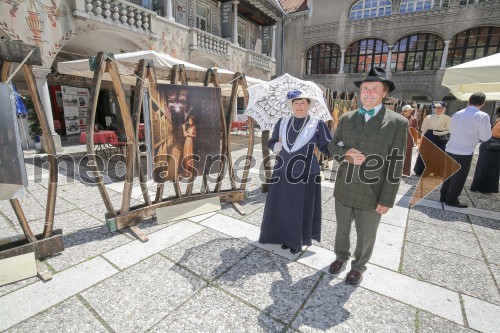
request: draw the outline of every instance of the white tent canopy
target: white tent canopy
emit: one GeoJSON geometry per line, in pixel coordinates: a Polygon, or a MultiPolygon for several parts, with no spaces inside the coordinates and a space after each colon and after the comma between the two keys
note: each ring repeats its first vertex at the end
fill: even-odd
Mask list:
{"type": "Polygon", "coordinates": [[[487,100],[500,100],[500,53],[492,55],[451,67],[446,69],[443,79],[442,84],[450,89],[454,96],[463,101],[467,101],[472,93],[477,92],[482,92],[486,94],[487,100]]]}
{"type": "MultiPolygon", "coordinates": [[[[203,67],[181,60],[175,58],[167,54],[149,50],[118,54],[114,55],[115,60],[117,61],[122,83],[132,85],[136,85],[136,76],[133,74],[137,66],[138,62],[142,59],[149,59],[153,61],[157,75],[157,79],[159,83],[170,83],[169,76],[170,70],[174,65],[183,64],[187,72],[189,84],[199,85],[203,82],[207,69],[203,67]]],[[[83,59],[74,61],[58,62],[58,73],[89,78],[93,78],[94,72],[90,70],[89,59],[83,59]]],[[[227,83],[233,79],[234,72],[224,69],[217,69],[221,86],[223,95],[228,96],[231,92],[231,85],[227,83]]],[[[264,82],[264,81],[246,76],[247,84],[250,86],[264,82]]],[[[108,73],[104,73],[103,80],[112,81],[108,73]]]]}

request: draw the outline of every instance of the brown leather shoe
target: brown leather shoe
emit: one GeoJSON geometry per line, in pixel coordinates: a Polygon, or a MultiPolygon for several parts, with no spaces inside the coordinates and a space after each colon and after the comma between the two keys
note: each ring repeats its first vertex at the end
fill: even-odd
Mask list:
{"type": "Polygon", "coordinates": [[[329,269],[329,273],[333,274],[337,274],[341,271],[342,271],[345,266],[345,263],[337,260],[336,260],[330,265],[329,269]]]}
{"type": "Polygon", "coordinates": [[[358,285],[362,280],[362,275],[363,273],[351,269],[347,275],[345,281],[347,284],[354,285],[358,285]]]}

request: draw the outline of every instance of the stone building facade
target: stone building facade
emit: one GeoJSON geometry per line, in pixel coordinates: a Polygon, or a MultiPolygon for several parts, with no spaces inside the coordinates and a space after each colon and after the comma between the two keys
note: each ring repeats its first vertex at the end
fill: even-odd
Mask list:
{"type": "Polygon", "coordinates": [[[430,104],[434,101],[453,100],[448,89],[441,85],[445,68],[454,65],[490,54],[500,52],[500,2],[496,0],[489,1],[481,0],[339,0],[335,1],[323,0],[302,1],[306,6],[295,6],[300,10],[289,10],[285,7],[287,14],[284,24],[284,28],[283,71],[299,77],[319,83],[332,91],[345,92],[356,92],[353,82],[362,78],[372,65],[384,67],[396,84],[397,90],[391,95],[404,100],[413,100],[425,104],[430,104]],[[476,44],[472,45],[473,35],[478,35],[476,44]],[[329,61],[330,67],[323,64],[329,61]]]}

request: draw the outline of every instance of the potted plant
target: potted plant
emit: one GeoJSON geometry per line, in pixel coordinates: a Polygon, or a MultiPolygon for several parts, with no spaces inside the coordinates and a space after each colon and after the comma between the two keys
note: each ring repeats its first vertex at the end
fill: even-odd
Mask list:
{"type": "Polygon", "coordinates": [[[29,134],[32,139],[35,143],[36,148],[37,150],[41,150],[41,146],[40,137],[42,134],[42,129],[38,118],[33,106],[33,103],[31,98],[27,97],[25,101],[26,108],[30,111],[29,112],[27,116],[27,120],[29,125],[29,134]]]}

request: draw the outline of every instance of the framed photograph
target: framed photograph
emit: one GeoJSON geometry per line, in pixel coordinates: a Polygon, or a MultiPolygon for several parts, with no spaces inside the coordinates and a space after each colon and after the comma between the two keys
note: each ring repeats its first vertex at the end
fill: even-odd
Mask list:
{"type": "MultiPolygon", "coordinates": [[[[202,175],[207,162],[211,164],[212,157],[220,155],[221,144],[221,106],[220,102],[221,94],[220,88],[161,84],[157,84],[155,89],[151,90],[158,94],[150,97],[150,114],[152,125],[151,145],[154,164],[158,166],[162,163],[168,166],[168,175],[163,171],[162,181],[174,180],[178,177],[187,178],[194,176],[202,175]],[[166,157],[158,157],[166,151],[166,157]]],[[[213,173],[219,172],[220,166],[217,162],[210,171],[213,173]]],[[[153,172],[153,176],[158,183],[159,167],[157,173],[153,172]]]]}

